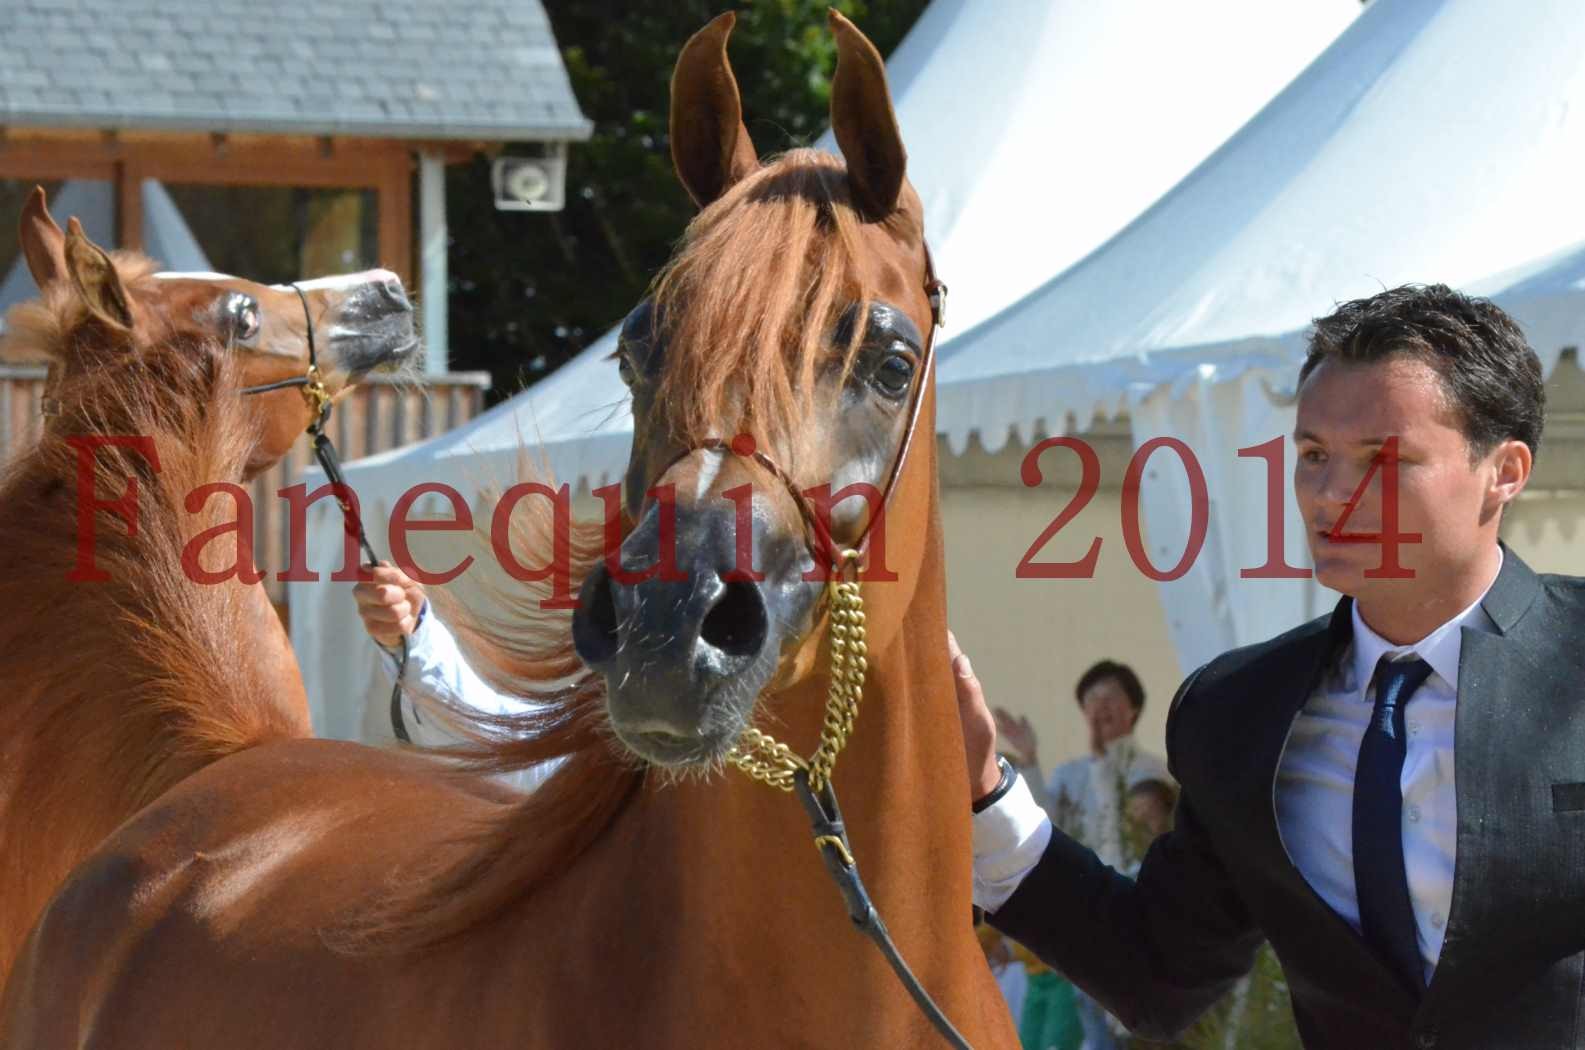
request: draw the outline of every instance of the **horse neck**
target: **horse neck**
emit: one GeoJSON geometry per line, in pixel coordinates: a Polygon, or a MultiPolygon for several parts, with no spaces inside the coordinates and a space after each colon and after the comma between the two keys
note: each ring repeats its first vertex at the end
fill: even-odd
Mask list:
{"type": "MultiPolygon", "coordinates": [[[[57,779],[51,797],[63,798],[74,783],[93,796],[69,823],[83,829],[122,819],[216,757],[273,736],[307,734],[307,707],[288,641],[262,584],[184,582],[191,603],[168,601],[181,553],[181,530],[169,521],[184,510],[170,499],[173,486],[138,478],[139,539],[135,544],[111,513],[94,514],[93,563],[112,574],[108,582],[72,578],[84,555],[79,515],[80,481],[58,449],[35,448],[12,476],[0,506],[0,605],[7,609],[0,632],[0,651],[12,697],[5,704],[7,720],[35,732],[35,751],[83,773],[78,780],[61,767],[28,766],[22,773],[57,779]],[[182,655],[197,661],[233,664],[235,687],[222,696],[179,695],[194,676],[179,674],[182,655]],[[233,623],[244,633],[231,653],[199,651],[226,636],[233,623]],[[150,645],[150,628],[165,628],[171,644],[150,645]],[[268,681],[257,697],[238,703],[249,687],[268,681]],[[208,630],[187,636],[200,623],[208,630]]],[[[117,498],[132,479],[130,471],[108,484],[103,476],[94,483],[99,498],[117,498]]],[[[162,464],[181,472],[162,441],[162,464]]]]}
{"type": "MultiPolygon", "coordinates": [[[[767,1018],[788,1022],[785,976],[814,1001],[796,1023],[815,1025],[832,1045],[895,1045],[924,1038],[915,1008],[874,947],[854,932],[839,894],[818,857],[808,819],[795,798],[730,769],[705,781],[663,785],[651,781],[606,837],[569,876],[579,889],[553,906],[577,913],[570,926],[584,931],[604,928],[627,953],[614,959],[606,937],[579,935],[608,975],[629,960],[643,963],[632,981],[658,997],[688,995],[695,1034],[713,1023],[727,1024],[751,1046],[748,1028],[767,1018]],[[740,992],[725,997],[667,983],[703,972],[740,992]],[[669,978],[659,979],[651,963],[666,958],[669,978]],[[718,1006],[727,1013],[716,1019],[701,1014],[718,1006]]],[[[857,722],[832,776],[859,870],[897,945],[927,988],[966,1031],[981,1033],[984,1045],[1003,1044],[999,1015],[982,1004],[999,1003],[971,927],[970,803],[945,634],[945,593],[940,526],[932,498],[918,572],[895,634],[869,654],[869,671],[857,722]]],[[[818,737],[828,679],[821,674],[766,701],[778,737],[808,755],[818,737]]]]}

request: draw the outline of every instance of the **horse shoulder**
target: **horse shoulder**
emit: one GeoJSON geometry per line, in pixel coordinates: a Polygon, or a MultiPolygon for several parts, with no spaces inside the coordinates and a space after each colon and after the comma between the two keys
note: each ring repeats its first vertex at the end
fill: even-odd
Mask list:
{"type": "MultiPolygon", "coordinates": [[[[280,1034],[285,1020],[268,1018],[268,1003],[308,982],[324,987],[362,979],[396,961],[340,957],[325,943],[325,932],[348,918],[405,864],[420,858],[474,809],[511,800],[508,794],[445,775],[431,760],[327,741],[287,741],[224,759],[190,778],[122,826],[66,881],[36,925],[10,982],[0,1030],[0,1048],[169,1046],[172,1035],[189,1037],[219,1016],[183,989],[227,987],[238,1013],[259,1012],[247,1022],[280,1034]]],[[[209,1033],[236,1046],[235,1014],[227,1014],[227,1031],[209,1033]]]]}

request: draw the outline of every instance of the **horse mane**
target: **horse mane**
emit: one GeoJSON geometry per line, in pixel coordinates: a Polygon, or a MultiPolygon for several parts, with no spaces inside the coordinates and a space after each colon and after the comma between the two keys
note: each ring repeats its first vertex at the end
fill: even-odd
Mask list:
{"type": "MultiPolygon", "coordinates": [[[[858,269],[860,216],[851,198],[842,159],[814,149],[796,149],[768,162],[695,217],[650,292],[665,340],[663,371],[656,397],[687,441],[721,434],[722,426],[753,421],[765,443],[788,435],[814,397],[821,369],[838,362],[845,372],[863,335],[864,301],[858,269]],[[847,327],[845,348],[832,343],[842,317],[857,302],[859,323],[847,327]]],[[[423,870],[402,871],[351,922],[325,933],[331,947],[352,953],[419,949],[465,933],[568,870],[634,798],[647,775],[609,740],[603,678],[585,668],[572,647],[570,611],[545,611],[540,604],[551,584],[547,581],[498,595],[501,613],[486,620],[437,595],[476,672],[493,686],[536,706],[522,714],[491,716],[428,697],[416,698],[473,741],[443,752],[463,763],[463,776],[512,771],[554,759],[563,763],[533,794],[500,805],[494,814],[458,831],[448,850],[435,851],[423,870]]],[[[548,500],[520,502],[513,523],[513,545],[522,551],[551,551],[555,534],[548,500]]],[[[573,592],[604,554],[601,525],[574,527],[571,548],[573,592]]]]}
{"type": "Polygon", "coordinates": [[[690,223],[679,248],[654,282],[651,294],[665,346],[663,371],[656,396],[665,405],[680,439],[690,444],[721,435],[722,423],[736,419],[753,424],[762,442],[783,445],[811,401],[822,369],[838,362],[845,371],[863,337],[867,303],[859,270],[861,218],[852,200],[843,160],[824,151],[802,148],[788,151],[748,175],[690,223]],[[845,326],[839,347],[832,347],[845,313],[857,305],[857,324],[845,326]]]}
{"type": "MultiPolygon", "coordinates": [[[[105,715],[104,697],[114,697],[121,728],[115,733],[118,784],[138,803],[149,801],[192,768],[267,740],[300,733],[292,719],[256,699],[274,685],[249,657],[249,597],[242,583],[206,586],[190,579],[181,555],[189,540],[231,519],[232,501],[212,498],[190,513],[187,495],[203,483],[240,477],[255,438],[240,387],[239,367],[219,343],[156,319],[153,332],[118,330],[91,315],[73,290],[56,286],[8,314],[7,356],[78,362],[53,388],[60,408],[34,446],[14,459],[0,477],[0,650],[15,672],[6,678],[20,690],[12,703],[43,705],[41,716],[24,722],[69,748],[85,717],[105,715]],[[94,513],[93,563],[111,577],[105,582],[67,580],[79,558],[78,497],[90,478],[80,472],[80,439],[132,435],[151,440],[159,470],[137,449],[107,444],[97,449],[91,468],[92,491],[101,499],[116,499],[136,485],[137,529],[110,513],[94,513]]],[[[150,260],[118,252],[113,258],[129,295],[158,312],[150,260]]],[[[31,800],[21,791],[5,804],[20,807],[31,800]]]]}

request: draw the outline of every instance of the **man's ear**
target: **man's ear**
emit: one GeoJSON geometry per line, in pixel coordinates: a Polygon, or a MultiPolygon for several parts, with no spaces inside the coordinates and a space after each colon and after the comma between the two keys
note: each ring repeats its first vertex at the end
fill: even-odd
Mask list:
{"type": "Polygon", "coordinates": [[[1533,454],[1527,444],[1517,439],[1510,439],[1501,443],[1493,452],[1490,463],[1493,472],[1492,495],[1498,502],[1497,510],[1501,510],[1516,500],[1526,485],[1533,469],[1533,454]]]}
{"type": "Polygon", "coordinates": [[[128,295],[114,264],[105,251],[87,237],[79,221],[74,217],[69,221],[64,250],[66,267],[75,288],[89,310],[97,319],[121,331],[130,331],[134,324],[128,295]]]}

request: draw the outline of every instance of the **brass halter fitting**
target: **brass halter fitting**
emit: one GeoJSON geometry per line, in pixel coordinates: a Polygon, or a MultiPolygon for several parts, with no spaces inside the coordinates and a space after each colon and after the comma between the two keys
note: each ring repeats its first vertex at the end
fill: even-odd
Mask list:
{"type": "Polygon", "coordinates": [[[814,753],[807,761],[772,736],[750,726],[727,755],[727,761],[754,779],[784,791],[793,792],[796,773],[801,769],[807,771],[810,787],[818,792],[829,782],[837,758],[855,725],[868,666],[864,607],[858,579],[847,579],[847,568],[860,564],[861,552],[850,548],[842,551],[827,585],[830,651],[830,681],[820,741],[814,753]]]}

